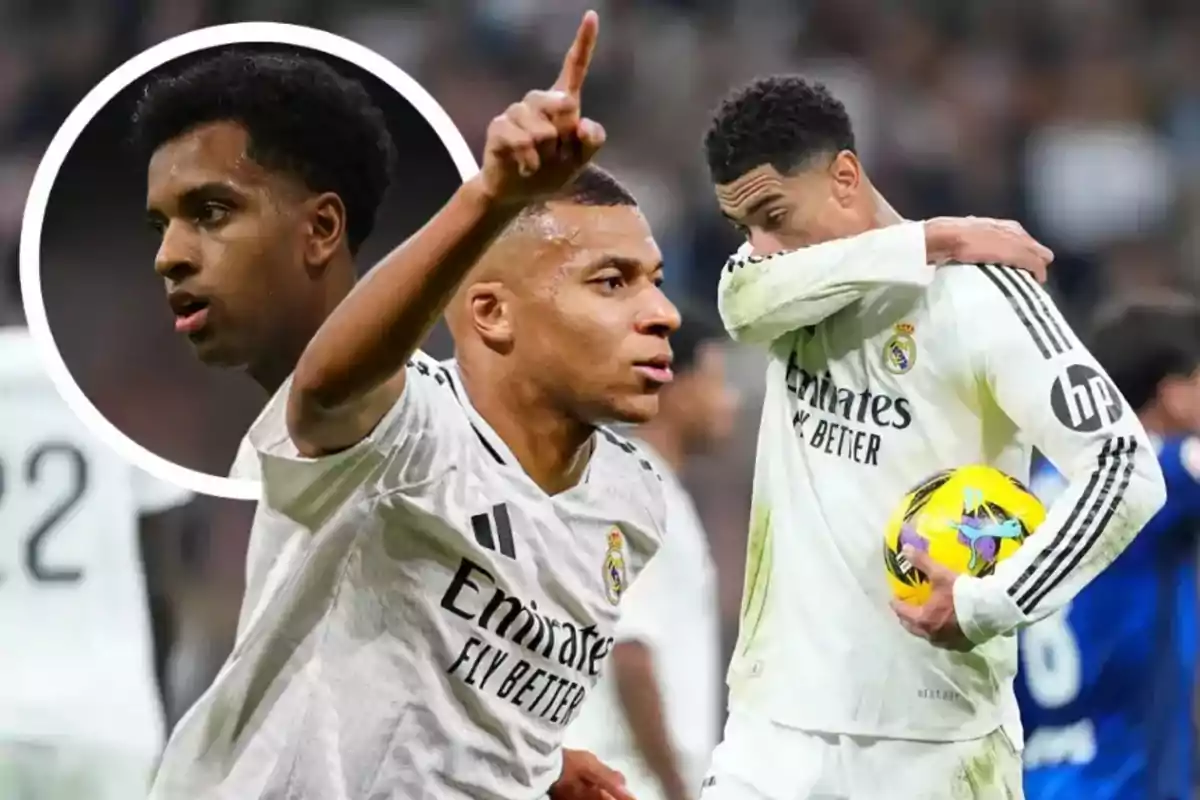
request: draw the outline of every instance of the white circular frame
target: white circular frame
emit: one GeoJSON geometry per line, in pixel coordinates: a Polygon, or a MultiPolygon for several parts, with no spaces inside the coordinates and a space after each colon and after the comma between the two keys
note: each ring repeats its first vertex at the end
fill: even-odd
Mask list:
{"type": "Polygon", "coordinates": [[[55,344],[42,295],[40,253],[45,213],[53,185],[71,148],[94,117],[123,90],[167,62],[206,49],[236,44],[263,43],[291,45],[315,50],[353,64],[382,80],[416,109],[437,134],[464,182],[476,174],[480,168],[462,134],[438,102],[406,72],[374,51],[341,36],[305,26],[267,22],[253,22],[213,26],[188,32],[160,43],[126,61],[97,84],[73,110],[56,133],[37,169],[24,211],[19,250],[19,264],[23,303],[30,332],[54,384],[68,406],[98,438],[133,464],[161,480],[203,494],[233,499],[256,500],[261,496],[260,482],[212,475],[175,464],[140,445],[104,417],[76,384],[55,344]]]}

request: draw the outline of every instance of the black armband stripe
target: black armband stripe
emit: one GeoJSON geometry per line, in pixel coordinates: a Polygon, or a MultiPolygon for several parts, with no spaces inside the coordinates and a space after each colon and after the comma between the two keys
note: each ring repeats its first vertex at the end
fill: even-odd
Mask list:
{"type": "Polygon", "coordinates": [[[1117,437],[1106,442],[1097,462],[1097,470],[1073,509],[1071,515],[1048,547],[1040,552],[1034,562],[1009,591],[1024,614],[1030,614],[1049,592],[1058,586],[1094,547],[1124,496],[1131,478],[1138,441],[1131,437],[1117,437]],[[1040,575],[1024,586],[1042,566],[1040,575]]]}
{"type": "Polygon", "coordinates": [[[1054,536],[1053,540],[1041,551],[1037,554],[1032,562],[1007,590],[1014,599],[1024,589],[1026,584],[1036,576],[1046,561],[1074,527],[1077,521],[1094,497],[1099,487],[1102,472],[1109,461],[1115,441],[1109,438],[1104,444],[1097,458],[1097,466],[1080,496],[1066,519],[1054,536]]]}
{"type": "Polygon", "coordinates": [[[1052,316],[1046,304],[1016,277],[1012,273],[1016,271],[1012,268],[981,264],[977,266],[1003,295],[1044,358],[1048,360],[1069,350],[1071,345],[1059,329],[1056,337],[1057,323],[1052,321],[1052,316]]]}
{"type": "Polygon", "coordinates": [[[1057,310],[1042,286],[1038,284],[1031,274],[1023,270],[1010,267],[1002,267],[1001,269],[1013,275],[1016,281],[1024,285],[1026,293],[1033,304],[1037,307],[1057,338],[1062,343],[1065,353],[1073,350],[1073,336],[1060,325],[1057,310]]]}
{"type": "Polygon", "coordinates": [[[1070,558],[1058,573],[1048,581],[1041,591],[1036,591],[1036,587],[1030,590],[1033,594],[1024,602],[1019,604],[1024,613],[1030,613],[1042,602],[1046,595],[1059,585],[1065,578],[1071,574],[1100,538],[1114,515],[1118,506],[1123,500],[1133,474],[1135,462],[1134,457],[1137,446],[1136,440],[1130,440],[1130,446],[1124,454],[1119,454],[1110,471],[1110,479],[1119,467],[1120,481],[1116,489],[1093,508],[1084,524],[1084,529],[1092,521],[1094,514],[1102,512],[1102,515],[1082,542],[1081,546],[1070,548],[1064,551],[1063,556],[1070,554],[1070,558]]]}

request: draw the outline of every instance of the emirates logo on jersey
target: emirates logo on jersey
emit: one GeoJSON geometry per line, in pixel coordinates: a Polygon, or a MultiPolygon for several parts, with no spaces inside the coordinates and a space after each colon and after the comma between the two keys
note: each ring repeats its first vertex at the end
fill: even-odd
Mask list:
{"type": "MultiPolygon", "coordinates": [[[[877,387],[864,386],[851,388],[838,384],[828,370],[817,373],[807,370],[800,365],[797,354],[793,352],[789,358],[786,375],[787,389],[799,403],[814,411],[838,418],[842,422],[889,430],[904,430],[912,424],[913,416],[910,401],[902,396],[891,396],[877,387]]],[[[915,349],[909,353],[915,360],[915,349]]],[[[898,345],[900,350],[905,350],[904,346],[898,345]]]]}
{"type": "MultiPolygon", "coordinates": [[[[786,376],[787,391],[796,399],[792,423],[798,439],[815,451],[867,466],[877,466],[885,432],[906,430],[914,423],[911,402],[904,396],[888,394],[877,382],[864,381],[862,388],[839,385],[827,368],[820,373],[810,371],[799,365],[799,355],[794,350],[789,359],[786,376]]],[[[910,369],[915,362],[915,345],[911,347],[897,337],[888,360],[889,370],[897,374],[910,369]]],[[[898,328],[902,335],[906,328],[898,328]]]]}
{"type": "Polygon", "coordinates": [[[580,620],[560,619],[539,612],[536,600],[526,600],[504,589],[487,567],[464,557],[441,599],[441,607],[453,616],[472,623],[476,631],[468,637],[445,672],[473,689],[486,692],[522,710],[526,714],[564,727],[575,717],[613,647],[614,639],[595,625],[580,620]],[[504,644],[509,641],[516,649],[504,644]]]}

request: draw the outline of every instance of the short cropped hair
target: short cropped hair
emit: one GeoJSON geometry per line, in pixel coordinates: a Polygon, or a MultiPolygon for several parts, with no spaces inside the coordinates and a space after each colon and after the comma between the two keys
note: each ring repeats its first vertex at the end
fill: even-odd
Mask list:
{"type": "Polygon", "coordinates": [[[1139,411],[1156,400],[1161,383],[1168,378],[1187,378],[1200,368],[1200,312],[1185,308],[1142,305],[1128,308],[1111,317],[1092,333],[1090,350],[1112,379],[1118,390],[1135,410],[1139,411]]]}
{"type": "Polygon", "coordinates": [[[374,228],[377,212],[390,183],[396,158],[395,147],[384,116],[363,85],[338,73],[325,59],[286,48],[263,49],[234,46],[189,64],[181,70],[155,76],[146,84],[133,116],[133,142],[147,159],[163,144],[205,123],[228,121],[241,125],[249,135],[248,156],[263,167],[291,174],[314,193],[333,192],[341,198],[347,213],[347,238],[351,253],[356,252],[374,228]]]}
{"type": "Polygon", "coordinates": [[[546,200],[551,201],[586,206],[638,206],[637,199],[618,179],[605,169],[594,164],[587,164],[571,182],[546,200]]]}
{"type": "Polygon", "coordinates": [[[638,204],[633,194],[609,172],[595,164],[587,164],[572,181],[553,194],[529,205],[520,213],[509,231],[519,229],[524,222],[531,220],[546,212],[548,203],[552,202],[593,207],[637,207],[638,204]]]}
{"type": "Polygon", "coordinates": [[[680,327],[670,335],[670,342],[673,354],[673,367],[677,374],[683,375],[695,367],[700,352],[706,344],[726,344],[730,339],[716,314],[688,299],[675,300],[675,304],[680,313],[681,321],[680,327]]]}
{"type": "Polygon", "coordinates": [[[716,184],[727,184],[759,166],[770,165],[782,174],[790,174],[821,154],[835,154],[843,150],[857,152],[852,124],[845,108],[822,84],[809,81],[798,75],[779,75],[758,79],[731,92],[720,104],[714,113],[704,139],[704,147],[712,181],[716,184]]]}

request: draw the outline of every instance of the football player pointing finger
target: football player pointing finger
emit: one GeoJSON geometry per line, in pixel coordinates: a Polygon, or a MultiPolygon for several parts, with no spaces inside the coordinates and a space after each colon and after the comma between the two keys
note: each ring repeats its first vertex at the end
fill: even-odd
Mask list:
{"type": "Polygon", "coordinates": [[[527,93],[521,102],[513,104],[490,124],[483,168],[484,175],[490,178],[490,190],[496,196],[519,201],[560,187],[594,156],[605,141],[605,131],[598,122],[581,117],[582,90],[596,44],[599,24],[597,14],[589,11],[584,17],[573,43],[565,57],[559,76],[549,90],[535,90],[527,93]]]}
{"type": "MultiPolygon", "coordinates": [[[[616,179],[588,162],[604,142],[603,128],[581,115],[580,99],[597,36],[598,18],[587,13],[551,89],[531,92],[491,122],[479,174],[464,184],[426,225],[388,255],[324,318],[248,435],[264,489],[259,511],[286,530],[288,544],[240,630],[236,656],[178,727],[158,772],[154,800],[295,796],[364,800],[375,797],[551,797],[557,800],[626,800],[622,777],[587,753],[563,750],[563,735],[598,679],[613,647],[622,596],[662,540],[665,511],[661,477],[637,447],[603,426],[611,420],[642,424],[656,414],[660,389],[671,380],[669,335],[679,326],[679,313],[661,291],[662,257],[636,201],[616,179]],[[417,348],[444,310],[456,358],[437,363],[417,348]]],[[[333,203],[326,217],[302,230],[329,231],[324,251],[343,249],[333,203]]]]}

